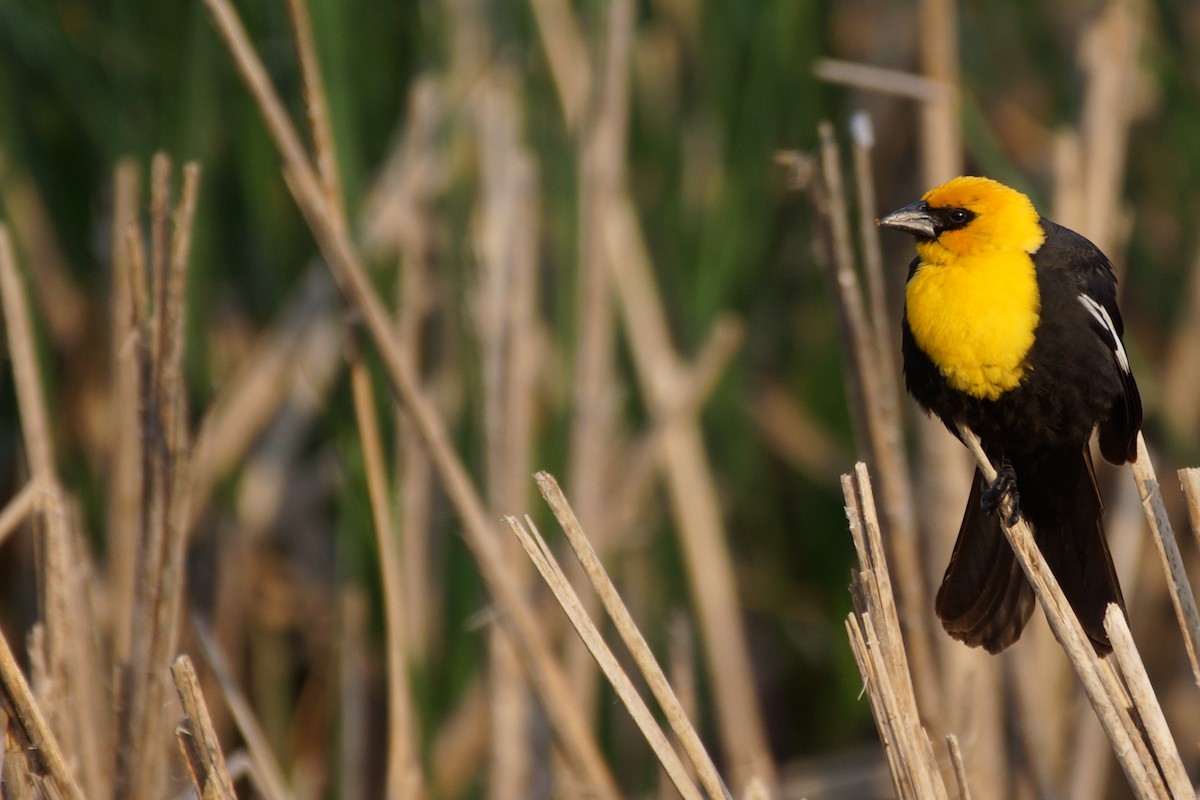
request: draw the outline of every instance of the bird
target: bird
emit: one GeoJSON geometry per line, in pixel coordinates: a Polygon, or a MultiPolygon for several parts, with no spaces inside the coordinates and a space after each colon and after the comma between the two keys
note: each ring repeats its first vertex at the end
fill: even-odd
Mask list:
{"type": "Polygon", "coordinates": [[[930,190],[921,199],[877,220],[878,226],[912,234],[918,254],[908,268],[901,336],[904,379],[909,395],[961,440],[960,423],[975,432],[992,464],[1000,464],[997,479],[988,483],[977,468],[954,548],[935,600],[935,610],[949,636],[997,654],[1018,640],[1036,605],[1033,591],[1001,529],[1023,515],[1050,569],[1099,656],[1112,651],[1103,623],[1108,604],[1126,608],[1102,524],[1102,505],[1089,444],[1097,428],[1100,454],[1115,465],[1135,461],[1143,407],[1123,340],[1124,330],[1116,299],[1117,282],[1110,260],[1087,238],[1040,215],[1027,195],[987,177],[960,176],[930,190]],[[1011,518],[1001,519],[1001,499],[1011,499],[1011,518]]]}

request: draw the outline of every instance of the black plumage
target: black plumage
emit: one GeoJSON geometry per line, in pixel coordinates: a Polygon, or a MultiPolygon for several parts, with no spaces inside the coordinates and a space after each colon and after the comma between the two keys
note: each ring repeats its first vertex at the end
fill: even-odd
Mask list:
{"type": "MultiPolygon", "coordinates": [[[[1098,427],[1101,454],[1115,464],[1136,458],[1136,437],[1142,421],[1141,401],[1121,343],[1123,326],[1116,302],[1116,280],[1109,261],[1094,244],[1078,234],[1042,218],[1045,241],[1033,254],[1041,311],[1020,384],[994,399],[979,398],[952,388],[915,339],[905,316],[902,341],[905,377],[909,392],[923,408],[939,417],[957,437],[957,422],[966,423],[979,437],[993,463],[1011,465],[1021,512],[1034,530],[1035,539],[1097,651],[1105,654],[1110,648],[1103,626],[1104,609],[1112,601],[1125,608],[1102,525],[1102,504],[1088,447],[1091,432],[1098,427]]],[[[965,643],[998,652],[1017,640],[1035,605],[1032,591],[1003,535],[998,516],[982,508],[983,479],[977,470],[958,538],[936,600],[936,610],[948,632],[965,643]]],[[[910,266],[910,279],[920,261],[910,266]]]]}

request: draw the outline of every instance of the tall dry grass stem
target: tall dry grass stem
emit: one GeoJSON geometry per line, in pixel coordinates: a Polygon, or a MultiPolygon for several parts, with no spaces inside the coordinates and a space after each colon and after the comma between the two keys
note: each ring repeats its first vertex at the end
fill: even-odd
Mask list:
{"type": "Polygon", "coordinates": [[[1164,573],[1179,626],[1184,640],[1196,683],[1200,686],[1200,614],[1172,526],[1143,436],[1139,432],[1137,443],[1137,459],[1131,466],[1164,573]]]}
{"type": "Polygon", "coordinates": [[[711,800],[725,800],[729,794],[684,708],[629,612],[556,480],[549,473],[539,472],[535,476],[539,490],[556,517],[587,577],[659,704],[711,800]]]}
{"type": "Polygon", "coordinates": [[[846,512],[860,567],[853,577],[851,589],[856,610],[847,617],[846,625],[853,653],[864,681],[897,794],[901,798],[947,798],[948,794],[929,738],[922,725],[912,679],[912,671],[907,657],[867,466],[859,462],[853,475],[842,476],[842,488],[846,503],[846,512]]]}
{"type": "Polygon", "coordinates": [[[666,736],[600,633],[584,609],[578,597],[548,546],[528,516],[524,523],[511,515],[506,520],[569,618],[578,633],[610,682],[684,800],[702,800],[702,795],[692,781],[666,736]]]}
{"type": "Polygon", "coordinates": [[[236,800],[237,796],[226,767],[225,759],[215,732],[193,663],[187,655],[181,655],[171,666],[171,671],[184,714],[183,719],[176,729],[176,737],[186,766],[200,800],[236,800]]]}

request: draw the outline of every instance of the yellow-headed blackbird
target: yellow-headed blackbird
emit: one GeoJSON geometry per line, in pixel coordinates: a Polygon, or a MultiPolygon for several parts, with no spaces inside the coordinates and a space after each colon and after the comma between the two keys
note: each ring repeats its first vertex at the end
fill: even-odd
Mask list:
{"type": "Polygon", "coordinates": [[[1007,491],[1030,525],[1045,559],[1098,653],[1111,651],[1102,621],[1108,603],[1124,604],[1102,526],[1102,506],[1088,444],[1098,425],[1100,453],[1115,464],[1134,460],[1143,408],[1122,341],[1123,326],[1116,302],[1116,280],[1109,260],[1088,239],[1040,216],[1027,196],[988,178],[958,177],[928,192],[922,199],[880,219],[878,224],[914,234],[918,256],[909,267],[902,335],[905,380],[910,394],[957,436],[957,423],[965,423],[979,436],[992,462],[1002,464],[997,482],[986,486],[977,469],[956,543],[936,599],[936,610],[947,632],[966,643],[998,653],[1018,639],[1034,607],[1034,594],[1002,532],[997,501],[1007,491]]]}

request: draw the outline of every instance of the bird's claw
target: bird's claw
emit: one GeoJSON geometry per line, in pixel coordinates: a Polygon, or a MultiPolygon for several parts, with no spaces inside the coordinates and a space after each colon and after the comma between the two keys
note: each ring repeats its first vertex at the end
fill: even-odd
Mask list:
{"type": "Polygon", "coordinates": [[[981,493],[981,506],[986,513],[1003,512],[1002,503],[1007,495],[1010,502],[1007,516],[1004,520],[1005,527],[1012,527],[1020,519],[1019,495],[1017,489],[1017,483],[1015,471],[1010,462],[1005,459],[998,471],[996,479],[984,487],[981,493]]]}

